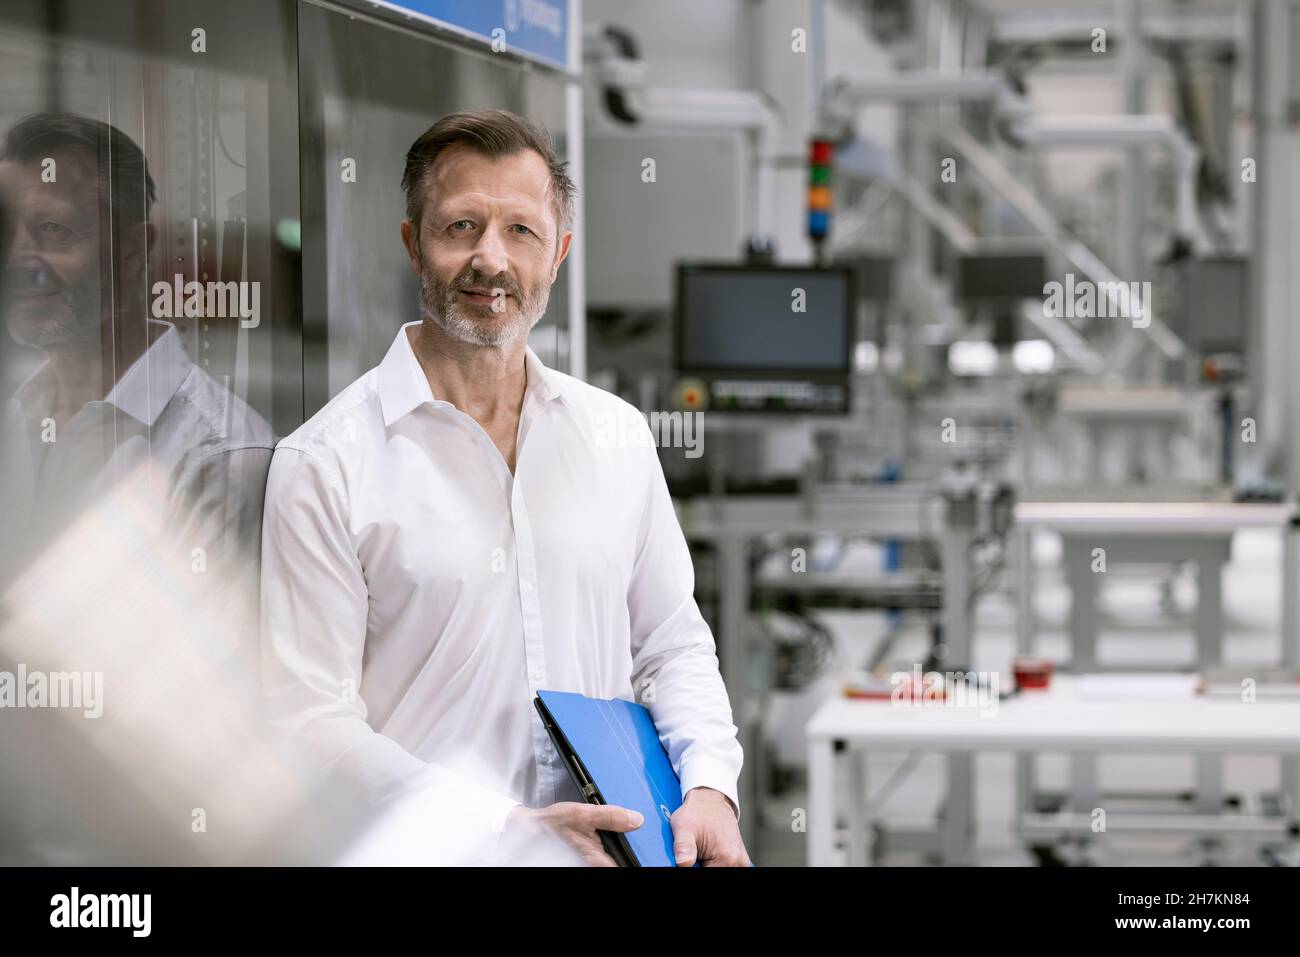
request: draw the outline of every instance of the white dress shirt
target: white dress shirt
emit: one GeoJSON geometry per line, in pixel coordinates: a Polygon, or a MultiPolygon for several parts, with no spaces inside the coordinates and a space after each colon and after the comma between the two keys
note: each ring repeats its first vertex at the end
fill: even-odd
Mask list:
{"type": "Polygon", "coordinates": [[[268,481],[263,537],[263,682],[271,719],[377,800],[424,791],[443,800],[455,793],[476,824],[499,832],[511,807],[580,799],[536,714],[532,699],[539,688],[642,701],[649,708],[684,790],[711,786],[735,801],[742,756],[710,630],[696,607],[692,564],[646,423],[633,407],[607,392],[545,367],[530,348],[526,353],[526,387],[519,425],[514,476],[488,434],[473,418],[434,396],[407,337],[416,322],[404,325],[384,359],[277,446],[268,481]]]}

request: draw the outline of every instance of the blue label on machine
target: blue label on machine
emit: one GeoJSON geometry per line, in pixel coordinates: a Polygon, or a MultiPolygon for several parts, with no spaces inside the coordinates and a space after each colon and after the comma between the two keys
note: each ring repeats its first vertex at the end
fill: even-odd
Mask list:
{"type": "Polygon", "coordinates": [[[567,0],[378,0],[368,0],[365,6],[385,8],[414,16],[419,19],[475,36],[490,44],[495,39],[504,39],[505,49],[540,60],[562,69],[567,67],[567,33],[568,29],[567,0]]]}

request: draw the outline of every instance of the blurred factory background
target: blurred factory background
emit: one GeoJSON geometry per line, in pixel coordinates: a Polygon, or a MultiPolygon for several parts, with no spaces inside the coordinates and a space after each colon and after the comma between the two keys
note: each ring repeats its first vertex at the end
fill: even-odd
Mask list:
{"type": "MultiPolygon", "coordinates": [[[[284,436],[382,357],[400,324],[418,316],[417,288],[398,243],[403,151],[437,117],[451,110],[499,106],[551,130],[579,188],[575,246],[530,343],[546,363],[622,396],[649,416],[695,564],[697,602],[712,626],[745,752],[741,825],[756,864],[1279,864],[1300,862],[1300,707],[1295,504],[1300,487],[1300,344],[1293,313],[1300,286],[1300,4],[1292,0],[502,0],[488,3],[291,0],[10,0],[0,6],[0,130],[35,111],[70,112],[110,122],[141,145],[156,185],[154,279],[260,281],[259,324],[174,320],[188,355],[284,436]]],[[[40,362],[37,353],[6,342],[0,379],[6,399],[40,362]]]]}

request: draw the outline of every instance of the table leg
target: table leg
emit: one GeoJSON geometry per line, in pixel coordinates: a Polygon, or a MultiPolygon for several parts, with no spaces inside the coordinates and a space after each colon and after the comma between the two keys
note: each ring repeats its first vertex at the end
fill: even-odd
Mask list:
{"type": "Polygon", "coordinates": [[[834,742],[828,738],[814,738],[809,740],[809,803],[807,827],[808,849],[808,864],[814,867],[827,867],[833,864],[836,819],[835,802],[835,753],[834,742]]]}
{"type": "Polygon", "coordinates": [[[974,533],[972,528],[947,521],[940,543],[942,568],[943,605],[941,616],[943,627],[943,643],[947,651],[940,664],[955,669],[969,669],[972,663],[973,647],[971,610],[969,606],[971,583],[971,572],[969,552],[974,533]]]}
{"type": "MultiPolygon", "coordinates": [[[[1034,581],[1033,552],[1033,530],[1028,526],[1022,525],[1016,528],[1015,539],[1017,549],[1018,579],[1017,654],[1028,655],[1033,653],[1036,630],[1033,595],[1034,581]]],[[[1024,752],[1015,754],[1015,805],[1017,821],[1033,810],[1033,791],[1035,776],[1035,762],[1033,753],[1024,752]]],[[[1009,676],[1008,685],[1015,679],[1009,676]]]]}
{"type": "Polygon", "coordinates": [[[1030,813],[1035,809],[1033,795],[1036,779],[1036,756],[1033,752],[1023,751],[1017,751],[1014,756],[1016,787],[1015,806],[1017,813],[1021,815],[1030,813]]]}
{"type": "Polygon", "coordinates": [[[719,537],[717,545],[719,572],[719,624],[718,647],[721,671],[730,701],[739,739],[745,758],[738,782],[738,790],[742,809],[741,822],[742,836],[752,860],[761,857],[760,837],[762,829],[762,795],[757,765],[762,744],[758,732],[751,676],[751,657],[745,641],[750,583],[746,549],[747,540],[741,536],[728,535],[719,537]]]}
{"type": "Polygon", "coordinates": [[[1300,595],[1297,591],[1297,574],[1300,569],[1300,555],[1300,535],[1295,527],[1289,524],[1283,530],[1282,603],[1282,639],[1281,666],[1292,670],[1300,666],[1300,595]]]}
{"type": "Polygon", "coordinates": [[[1075,752],[1070,756],[1071,768],[1071,809],[1078,813],[1091,814],[1100,804],[1098,755],[1090,752],[1075,752]]]}
{"type": "Polygon", "coordinates": [[[862,749],[851,747],[845,754],[847,769],[849,776],[849,807],[848,811],[849,843],[849,853],[848,862],[850,867],[863,867],[869,865],[868,850],[868,830],[869,822],[867,818],[866,755],[862,749]]]}
{"type": "Polygon", "coordinates": [[[963,752],[954,752],[946,755],[948,780],[948,790],[944,808],[941,842],[942,862],[950,866],[964,866],[973,864],[975,802],[974,755],[963,752]]]}
{"type": "Polygon", "coordinates": [[[1198,597],[1196,635],[1197,646],[1196,653],[1197,666],[1201,668],[1218,667],[1222,660],[1223,617],[1222,610],[1222,563],[1202,557],[1197,564],[1198,597]]]}
{"type": "MultiPolygon", "coordinates": [[[[1297,593],[1297,573],[1300,567],[1297,554],[1300,549],[1300,534],[1294,525],[1289,524],[1283,528],[1282,607],[1282,640],[1281,663],[1283,668],[1294,669],[1300,666],[1300,634],[1297,630],[1300,625],[1300,597],[1297,593]]],[[[1285,812],[1293,822],[1300,822],[1300,756],[1289,754],[1282,757],[1280,770],[1282,799],[1286,808],[1285,812]]]]}
{"type": "Polygon", "coordinates": [[[1077,675],[1094,670],[1097,664],[1098,618],[1097,602],[1099,589],[1099,573],[1093,572],[1091,550],[1086,539],[1067,539],[1065,543],[1067,571],[1071,593],[1070,633],[1071,637],[1071,668],[1077,675]]]}
{"type": "Polygon", "coordinates": [[[1016,528],[1014,538],[1017,568],[1017,653],[1023,655],[1031,654],[1036,627],[1033,596],[1034,576],[1032,548],[1033,544],[1033,533],[1030,527],[1022,525],[1016,528]]]}
{"type": "Polygon", "coordinates": [[[1015,768],[1015,794],[1014,798],[1015,818],[1013,826],[1013,834],[1018,832],[1024,817],[1035,811],[1034,791],[1036,780],[1036,756],[1033,752],[1017,751],[1014,756],[1015,768]]]}
{"type": "MultiPolygon", "coordinates": [[[[1197,600],[1196,649],[1197,668],[1204,669],[1220,666],[1222,660],[1223,623],[1222,602],[1222,562],[1202,556],[1197,563],[1198,596],[1197,600]]],[[[1196,760],[1196,808],[1201,814],[1214,815],[1222,813],[1223,789],[1223,761],[1219,755],[1197,755],[1196,760]]]]}
{"type": "Polygon", "coordinates": [[[1300,823],[1300,755],[1288,754],[1281,757],[1281,790],[1286,812],[1292,822],[1300,823]]]}
{"type": "Polygon", "coordinates": [[[1207,815],[1220,815],[1223,811],[1223,758],[1216,754],[1202,754],[1196,756],[1196,806],[1199,813],[1207,815]]]}

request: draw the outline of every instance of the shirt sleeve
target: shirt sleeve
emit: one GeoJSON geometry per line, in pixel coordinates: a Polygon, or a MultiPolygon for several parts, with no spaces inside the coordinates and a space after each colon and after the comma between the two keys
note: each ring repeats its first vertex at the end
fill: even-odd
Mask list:
{"type": "Polygon", "coordinates": [[[360,692],[368,613],[368,589],[346,522],[344,485],[335,470],[310,453],[280,445],[273,456],[267,482],[262,541],[262,666],[264,703],[272,729],[288,741],[292,749],[332,776],[340,776],[363,804],[375,809],[422,795],[441,817],[450,805],[459,809],[454,827],[479,826],[485,834],[501,834],[508,813],[519,803],[441,766],[418,759],[393,740],[377,732],[366,722],[367,710],[360,692]]]}
{"type": "Polygon", "coordinates": [[[694,599],[694,576],[691,556],[671,501],[661,466],[651,443],[648,453],[649,488],[638,535],[638,546],[628,593],[633,657],[633,688],[638,700],[649,709],[665,748],[680,779],[683,794],[696,787],[709,787],[724,793],[739,812],[738,781],[743,759],[728,695],[722,679],[713,636],[694,599]]]}

